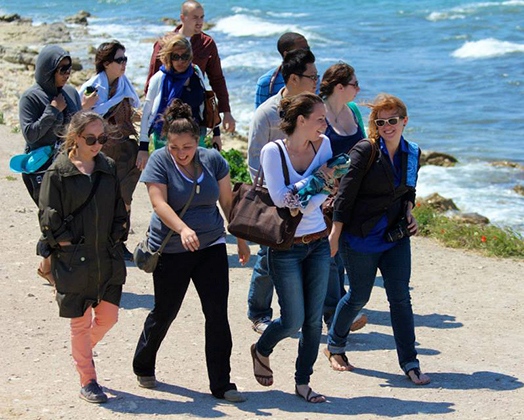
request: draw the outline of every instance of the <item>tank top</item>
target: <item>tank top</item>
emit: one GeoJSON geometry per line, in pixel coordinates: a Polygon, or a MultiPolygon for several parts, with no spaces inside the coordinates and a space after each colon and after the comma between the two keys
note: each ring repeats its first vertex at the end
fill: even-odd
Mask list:
{"type": "Polygon", "coordinates": [[[329,122],[326,119],[327,127],[325,133],[325,135],[329,138],[333,154],[334,157],[342,153],[349,153],[349,150],[359,141],[366,137],[365,136],[360,127],[358,123],[355,115],[353,111],[351,110],[357,126],[357,130],[354,134],[350,135],[341,135],[336,132],[329,122]]]}

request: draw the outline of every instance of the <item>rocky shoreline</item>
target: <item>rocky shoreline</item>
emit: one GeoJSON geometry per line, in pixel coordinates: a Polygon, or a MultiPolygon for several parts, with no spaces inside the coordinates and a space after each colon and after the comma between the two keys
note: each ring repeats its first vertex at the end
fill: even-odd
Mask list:
{"type": "MultiPolygon", "coordinates": [[[[66,46],[76,38],[87,35],[87,18],[90,12],[80,11],[76,15],[64,18],[64,22],[38,25],[33,25],[31,20],[15,15],[0,16],[0,38],[2,42],[0,46],[0,124],[5,124],[15,131],[19,130],[18,123],[18,101],[21,94],[25,89],[34,83],[34,69],[36,57],[40,48],[45,44],[56,43],[66,46]]],[[[448,167],[454,166],[459,161],[454,157],[444,153],[429,151],[425,151],[421,158],[421,165],[434,165],[448,167]]],[[[93,69],[84,69],[78,58],[72,57],[74,71],[71,76],[70,83],[74,86],[79,86],[91,76],[93,69]]],[[[474,223],[485,224],[490,222],[487,218],[476,213],[470,213],[462,214],[452,202],[453,216],[456,220],[466,223],[474,223]]],[[[224,135],[224,144],[227,149],[234,148],[245,154],[247,150],[247,139],[242,135],[224,135]]],[[[513,162],[501,161],[503,162],[491,162],[495,166],[516,168],[524,171],[523,166],[513,162]]],[[[426,197],[427,203],[436,202],[435,209],[439,209],[444,198],[426,197]]],[[[517,193],[524,196],[524,185],[517,184],[513,190],[517,193]]],[[[168,24],[172,26],[177,23],[170,19],[168,24]]],[[[141,88],[137,88],[141,94],[141,88]]]]}

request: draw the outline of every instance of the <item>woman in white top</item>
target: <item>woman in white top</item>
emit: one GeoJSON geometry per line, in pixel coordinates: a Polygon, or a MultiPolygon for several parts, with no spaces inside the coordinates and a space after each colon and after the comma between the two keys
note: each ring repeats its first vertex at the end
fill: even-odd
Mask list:
{"type": "Polygon", "coordinates": [[[311,403],[325,402],[325,397],[312,391],[309,385],[314,363],[317,357],[321,333],[323,304],[327,286],[330,262],[330,252],[327,237],[328,231],[320,207],[328,195],[320,194],[313,196],[305,208],[291,204],[290,197],[306,184],[320,166],[327,178],[332,178],[333,174],[324,163],[332,156],[329,140],[323,134],[326,128],[325,107],[320,97],[309,92],[282,99],[281,106],[281,128],[287,138],[266,144],[261,151],[261,162],[267,187],[275,204],[280,207],[296,207],[303,215],[295,235],[295,242],[291,248],[283,251],[270,248],[268,254],[268,265],[279,299],[281,310],[280,317],[272,321],[256,343],[251,346],[255,378],[263,386],[273,385],[273,373],[269,365],[269,356],[278,342],[301,331],[295,375],[295,393],[311,403]],[[285,157],[285,164],[288,168],[290,185],[285,184],[281,156],[285,157]]]}

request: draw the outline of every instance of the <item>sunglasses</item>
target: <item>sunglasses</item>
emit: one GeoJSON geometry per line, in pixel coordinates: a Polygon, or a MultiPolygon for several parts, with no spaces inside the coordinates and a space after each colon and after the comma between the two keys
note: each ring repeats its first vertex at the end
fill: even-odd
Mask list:
{"type": "Polygon", "coordinates": [[[70,62],[69,64],[58,67],[57,72],[62,75],[65,75],[70,73],[72,68],[72,64],[70,62]]]}
{"type": "Polygon", "coordinates": [[[349,83],[346,84],[352,86],[355,88],[359,88],[359,83],[360,82],[356,81],[352,83],[351,82],[349,83]]]}
{"type": "Polygon", "coordinates": [[[170,56],[171,61],[186,61],[190,60],[191,56],[191,54],[189,53],[185,53],[181,55],[180,55],[176,53],[172,53],[170,56]]]}
{"type": "Polygon", "coordinates": [[[108,140],[108,136],[104,133],[97,137],[93,135],[82,136],[79,136],[85,139],[87,145],[90,146],[94,145],[97,142],[101,145],[105,144],[108,140]]]}
{"type": "Polygon", "coordinates": [[[393,117],[386,119],[376,119],[374,120],[375,124],[379,127],[386,125],[386,123],[392,126],[397,125],[399,122],[400,121],[404,119],[404,117],[399,117],[393,117]]]}
{"type": "Polygon", "coordinates": [[[319,80],[320,76],[319,74],[312,75],[298,74],[296,74],[300,77],[304,77],[308,78],[314,82],[317,82],[319,80]]]}
{"type": "Polygon", "coordinates": [[[128,59],[128,57],[126,56],[122,56],[124,57],[115,58],[113,61],[120,65],[124,63],[127,63],[128,59]]]}

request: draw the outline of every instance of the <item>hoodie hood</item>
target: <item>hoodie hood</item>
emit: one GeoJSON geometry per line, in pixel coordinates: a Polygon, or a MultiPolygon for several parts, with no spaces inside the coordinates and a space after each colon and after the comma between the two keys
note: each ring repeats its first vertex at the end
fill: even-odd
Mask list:
{"type": "Polygon", "coordinates": [[[37,83],[46,93],[52,97],[56,96],[59,92],[59,90],[55,84],[55,73],[61,60],[67,57],[72,61],[69,53],[59,46],[55,45],[48,45],[43,48],[39,54],[36,62],[35,71],[35,79],[37,83]]]}

